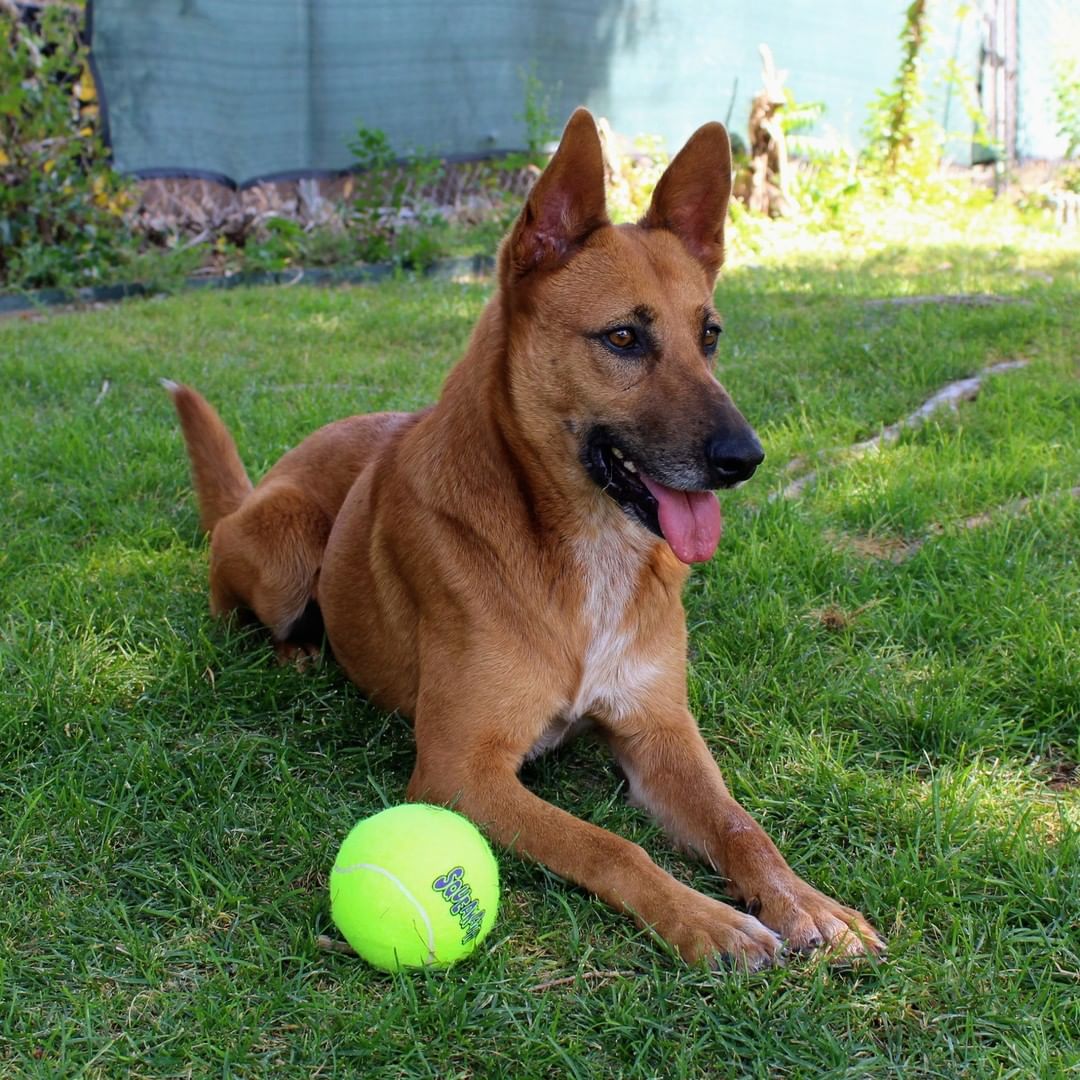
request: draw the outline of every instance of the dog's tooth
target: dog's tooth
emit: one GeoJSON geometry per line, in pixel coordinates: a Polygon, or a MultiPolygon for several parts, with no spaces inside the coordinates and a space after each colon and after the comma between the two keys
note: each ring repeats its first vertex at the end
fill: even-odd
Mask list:
{"type": "Polygon", "coordinates": [[[632,461],[628,460],[623,460],[623,466],[628,472],[635,473],[637,472],[637,468],[636,464],[632,461]]]}
{"type": "Polygon", "coordinates": [[[624,456],[622,451],[616,447],[612,446],[611,451],[613,455],[619,460],[623,460],[624,456]]]}

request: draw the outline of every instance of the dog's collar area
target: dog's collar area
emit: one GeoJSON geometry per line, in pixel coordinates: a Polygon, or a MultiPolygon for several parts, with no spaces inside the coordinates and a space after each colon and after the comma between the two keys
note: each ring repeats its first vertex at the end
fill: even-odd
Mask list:
{"type": "Polygon", "coordinates": [[[614,500],[628,516],[660,538],[665,539],[659,520],[657,501],[640,479],[640,467],[623,447],[605,430],[597,428],[590,432],[584,444],[582,459],[586,472],[602,491],[614,500]]]}

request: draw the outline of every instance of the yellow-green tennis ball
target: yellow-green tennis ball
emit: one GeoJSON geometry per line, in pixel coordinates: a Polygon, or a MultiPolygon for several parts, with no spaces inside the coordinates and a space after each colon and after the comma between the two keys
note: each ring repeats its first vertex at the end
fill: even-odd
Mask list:
{"type": "Polygon", "coordinates": [[[488,843],[469,820],[444,808],[410,803],[388,809],[360,822],[345,836],[329,879],[332,920],[356,952],[373,966],[389,971],[422,966],[446,966],[470,954],[494,925],[499,899],[498,867],[488,843]]]}

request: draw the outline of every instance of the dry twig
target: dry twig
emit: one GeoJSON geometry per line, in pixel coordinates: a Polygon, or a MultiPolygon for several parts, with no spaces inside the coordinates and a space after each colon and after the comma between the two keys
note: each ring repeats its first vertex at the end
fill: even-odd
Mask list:
{"type": "MultiPolygon", "coordinates": [[[[819,457],[841,456],[845,459],[859,457],[879,448],[896,442],[904,430],[919,427],[934,413],[945,407],[955,411],[959,402],[974,400],[981,388],[984,380],[989,376],[1028,366],[1029,360],[1011,360],[992,365],[975,376],[950,383],[927,399],[922,405],[906,418],[883,429],[878,435],[846,448],[838,448],[820,453],[819,457]]],[[[817,477],[817,470],[812,470],[791,482],[779,493],[780,497],[787,499],[798,497],[817,477]]]]}
{"type": "MultiPolygon", "coordinates": [[[[896,537],[887,538],[847,535],[828,530],[825,535],[834,550],[853,553],[862,557],[899,564],[906,561],[919,552],[926,543],[947,534],[949,526],[933,523],[926,535],[909,541],[896,537]]],[[[953,528],[968,530],[986,527],[1002,517],[1016,517],[1028,511],[1033,505],[1065,497],[1080,498],[1080,485],[1072,488],[1056,490],[1039,495],[1020,498],[983,512],[951,523],[953,528]]]]}
{"type": "Polygon", "coordinates": [[[334,939],[326,935],[319,935],[316,939],[317,948],[324,951],[353,956],[357,955],[354,949],[345,942],[334,939]]]}
{"type": "Polygon", "coordinates": [[[1002,505],[991,510],[967,518],[958,523],[960,527],[966,529],[973,529],[983,527],[992,523],[995,518],[1003,516],[1018,516],[1026,512],[1034,503],[1068,496],[1075,497],[1080,497],[1080,485],[1069,489],[1062,489],[1040,495],[1021,498],[1002,505]]]}
{"type": "Polygon", "coordinates": [[[570,976],[559,978],[535,985],[529,988],[529,992],[537,993],[562,986],[572,985],[580,979],[589,980],[632,977],[636,972],[621,970],[603,970],[583,972],[570,976]]]}

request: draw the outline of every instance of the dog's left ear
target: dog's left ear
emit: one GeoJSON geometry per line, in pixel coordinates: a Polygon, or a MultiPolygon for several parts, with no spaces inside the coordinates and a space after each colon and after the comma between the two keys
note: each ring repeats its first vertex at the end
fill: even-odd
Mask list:
{"type": "Polygon", "coordinates": [[[639,223],[644,228],[663,228],[675,233],[694,257],[715,277],[723,261],[723,231],[731,189],[732,162],[729,138],[723,125],[713,121],[698,129],[672,161],[656,186],[649,209],[639,223]]]}

